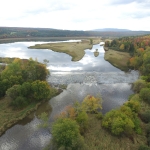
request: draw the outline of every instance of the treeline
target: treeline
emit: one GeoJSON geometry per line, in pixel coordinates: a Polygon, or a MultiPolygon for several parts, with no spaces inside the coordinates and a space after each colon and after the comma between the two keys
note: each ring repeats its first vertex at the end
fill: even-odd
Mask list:
{"type": "Polygon", "coordinates": [[[8,96],[11,100],[11,105],[15,108],[21,108],[30,104],[33,102],[37,102],[48,99],[56,94],[56,90],[49,85],[46,81],[46,79],[49,75],[50,74],[46,67],[46,65],[38,62],[39,61],[34,60],[31,58],[28,60],[22,60],[18,58],[16,58],[9,64],[4,64],[0,66],[0,97],[8,96]]]}
{"type": "Polygon", "coordinates": [[[100,36],[105,38],[108,37],[119,37],[126,36],[141,35],[150,33],[149,31],[129,31],[125,32],[105,31],[79,31],[73,30],[75,31],[69,30],[62,30],[47,28],[31,28],[7,27],[0,27],[0,39],[11,38],[22,38],[39,37],[77,37],[84,36],[88,37],[93,36],[100,36]]]}
{"type": "Polygon", "coordinates": [[[106,41],[104,46],[114,50],[121,51],[129,52],[131,55],[132,56],[128,63],[129,68],[137,70],[139,70],[142,74],[143,75],[147,76],[147,81],[150,81],[150,35],[145,35],[147,36],[131,37],[127,37],[111,40],[113,41],[106,41]]]}
{"type": "Polygon", "coordinates": [[[117,39],[115,39],[111,41],[106,41],[105,43],[105,47],[110,47],[108,48],[113,49],[115,50],[128,52],[132,54],[134,54],[134,51],[135,53],[137,49],[142,48],[145,50],[146,48],[150,46],[150,35],[145,35],[147,36],[141,36],[137,37],[131,36],[133,37],[125,37],[117,39]]]}
{"type": "MultiPolygon", "coordinates": [[[[132,111],[136,112],[141,120],[145,123],[145,129],[147,140],[148,146],[150,146],[150,35],[146,35],[148,36],[132,37],[128,37],[116,39],[111,41],[112,42],[108,41],[105,44],[105,46],[115,50],[129,52],[132,56],[129,61],[128,64],[128,66],[132,69],[139,70],[141,75],[139,80],[136,81],[133,85],[133,89],[135,93],[135,94],[130,97],[128,102],[132,103],[128,105],[132,108],[132,111]],[[139,109],[137,111],[137,108],[141,108],[139,109]],[[133,102],[135,103],[133,106],[133,102]],[[136,105],[136,110],[135,108],[136,105]]],[[[108,115],[108,119],[111,118],[113,118],[112,114],[114,114],[115,116],[116,112],[114,111],[107,113],[106,116],[108,115]]],[[[138,149],[142,150],[145,149],[145,150],[149,150],[150,148],[146,146],[142,146],[138,149]]],[[[106,122],[106,126],[105,124],[103,125],[109,128],[112,123],[106,122]]],[[[129,116],[131,117],[132,115],[131,113],[129,116]]],[[[130,112],[128,109],[128,115],[129,113],[130,112]]],[[[135,115],[134,118],[135,119],[136,119],[135,115]]],[[[121,110],[123,106],[124,107],[123,105],[121,108],[121,110]]],[[[139,128],[138,131],[140,131],[139,128]]]]}

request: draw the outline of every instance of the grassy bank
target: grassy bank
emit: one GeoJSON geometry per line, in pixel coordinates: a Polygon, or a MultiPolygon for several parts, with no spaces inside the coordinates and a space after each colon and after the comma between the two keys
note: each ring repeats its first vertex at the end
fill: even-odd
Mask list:
{"type": "MultiPolygon", "coordinates": [[[[67,43],[69,42],[59,43],[52,43],[42,44],[38,44],[34,46],[30,46],[29,48],[36,49],[50,49],[54,51],[59,52],[65,53],[71,56],[72,57],[72,61],[78,61],[82,59],[85,53],[85,51],[83,50],[87,49],[91,49],[93,45],[91,44],[90,43],[90,39],[85,39],[87,40],[82,40],[82,42],[71,42],[67,43]]],[[[94,39],[93,40],[93,44],[98,44],[100,41],[100,39],[98,38],[94,39]]]]}
{"type": "Polygon", "coordinates": [[[108,131],[103,128],[102,128],[101,124],[101,120],[99,120],[94,116],[96,115],[90,114],[89,117],[89,126],[88,131],[84,134],[84,138],[85,142],[88,146],[88,150],[138,150],[139,146],[142,144],[146,144],[146,138],[144,134],[140,135],[132,135],[132,137],[127,137],[125,136],[119,137],[111,135],[108,131]]]}
{"type": "Polygon", "coordinates": [[[6,98],[2,98],[0,101],[0,135],[2,135],[7,129],[11,127],[19,121],[23,119],[34,111],[36,111],[41,104],[45,102],[36,103],[33,103],[24,108],[19,110],[20,109],[13,109],[10,105],[10,99],[6,98]]]}
{"type": "Polygon", "coordinates": [[[105,52],[105,54],[104,59],[109,62],[114,66],[124,71],[127,71],[128,70],[127,63],[131,57],[129,53],[125,52],[121,52],[109,49],[109,50],[105,52]]]}

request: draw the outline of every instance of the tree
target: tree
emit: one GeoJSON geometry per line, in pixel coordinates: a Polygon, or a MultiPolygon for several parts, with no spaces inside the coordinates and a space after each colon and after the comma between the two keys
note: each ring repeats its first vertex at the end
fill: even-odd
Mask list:
{"type": "Polygon", "coordinates": [[[84,140],[83,142],[83,137],[80,135],[79,126],[76,121],[68,118],[60,118],[58,119],[53,123],[52,128],[52,134],[54,143],[56,144],[58,149],[60,148],[64,148],[64,150],[70,149],[73,150],[77,150],[77,149],[82,147],[84,140]]]}
{"type": "Polygon", "coordinates": [[[6,95],[13,100],[14,99],[16,99],[20,94],[21,89],[20,91],[21,87],[20,89],[21,85],[15,85],[13,86],[6,91],[6,95]]]}
{"type": "Polygon", "coordinates": [[[94,44],[93,43],[93,39],[90,39],[90,45],[94,44]]]}
{"type": "Polygon", "coordinates": [[[54,87],[53,89],[46,81],[35,80],[37,81],[32,82],[31,86],[31,90],[33,93],[32,92],[33,98],[37,101],[46,100],[55,95],[56,95],[57,91],[54,87]]]}
{"type": "Polygon", "coordinates": [[[112,110],[107,113],[105,115],[102,122],[102,126],[110,130],[112,134],[113,133],[115,135],[120,135],[124,133],[131,134],[135,126],[132,120],[125,114],[119,110],[112,110]]]}
{"type": "Polygon", "coordinates": [[[85,110],[87,112],[93,113],[97,113],[98,108],[99,109],[102,109],[102,99],[98,97],[97,98],[93,97],[95,96],[87,95],[84,99],[82,103],[82,107],[84,111],[85,110]]]}
{"type": "Polygon", "coordinates": [[[145,88],[141,89],[141,90],[139,94],[140,98],[145,101],[149,103],[150,105],[150,88],[145,88]]]}
{"type": "Polygon", "coordinates": [[[119,49],[123,51],[125,48],[124,44],[121,44],[119,48],[119,49]]]}
{"type": "Polygon", "coordinates": [[[146,83],[147,84],[145,80],[140,79],[136,81],[133,83],[133,88],[134,92],[139,93],[141,89],[146,87],[146,83]]]}
{"type": "Polygon", "coordinates": [[[88,127],[89,122],[87,113],[84,111],[80,112],[79,112],[76,118],[76,120],[80,127],[80,131],[83,135],[84,132],[88,127]]]}

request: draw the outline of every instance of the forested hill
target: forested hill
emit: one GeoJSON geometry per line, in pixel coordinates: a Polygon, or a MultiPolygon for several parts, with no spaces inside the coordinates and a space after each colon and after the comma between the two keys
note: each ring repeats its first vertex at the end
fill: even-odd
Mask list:
{"type": "Polygon", "coordinates": [[[63,30],[48,28],[31,28],[13,27],[0,27],[0,39],[11,38],[20,38],[37,37],[79,37],[84,36],[88,37],[93,36],[100,36],[105,38],[110,37],[117,37],[130,36],[134,36],[141,35],[150,34],[150,31],[122,31],[118,32],[114,31],[81,31],[83,30],[79,31],[73,30],[75,31],[69,30],[63,30]]]}

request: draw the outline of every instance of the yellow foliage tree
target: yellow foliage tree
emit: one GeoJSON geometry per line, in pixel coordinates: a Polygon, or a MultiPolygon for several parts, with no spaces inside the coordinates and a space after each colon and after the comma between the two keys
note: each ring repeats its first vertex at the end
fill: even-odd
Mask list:
{"type": "Polygon", "coordinates": [[[124,44],[121,44],[119,48],[121,49],[119,50],[124,50],[124,46],[125,48],[124,44]]]}
{"type": "Polygon", "coordinates": [[[84,99],[82,103],[82,108],[87,112],[93,113],[97,113],[98,109],[102,109],[102,99],[100,97],[96,97],[89,95],[87,95],[84,99]]]}

